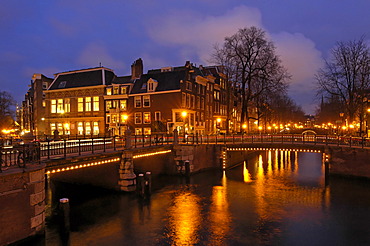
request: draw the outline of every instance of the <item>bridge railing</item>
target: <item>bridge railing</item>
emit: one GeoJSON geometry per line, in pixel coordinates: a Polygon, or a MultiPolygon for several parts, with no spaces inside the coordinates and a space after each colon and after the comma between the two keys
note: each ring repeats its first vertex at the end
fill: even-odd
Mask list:
{"type": "Polygon", "coordinates": [[[17,167],[18,168],[25,168],[27,163],[27,165],[32,164],[40,164],[40,147],[38,143],[31,143],[29,144],[25,144],[12,146],[0,147],[0,173],[9,169],[17,167]]]}
{"type": "Polygon", "coordinates": [[[335,145],[339,146],[360,147],[364,148],[366,147],[370,147],[370,139],[363,137],[342,136],[322,135],[313,135],[291,134],[277,134],[265,135],[261,134],[251,135],[245,135],[241,134],[233,135],[195,135],[179,136],[179,143],[186,144],[227,144],[250,143],[286,143],[310,145],[314,145],[318,144],[323,145],[335,145]]]}
{"type": "MultiPolygon", "coordinates": [[[[129,145],[133,148],[148,147],[152,146],[169,145],[174,144],[174,136],[166,134],[157,134],[153,135],[131,135],[131,144],[126,143],[126,137],[102,137],[86,139],[51,141],[4,147],[0,148],[0,172],[13,167],[23,167],[28,163],[35,163],[40,161],[40,158],[46,159],[57,158],[65,158],[68,156],[93,154],[99,152],[122,150],[129,145]]],[[[286,143],[306,145],[319,145],[344,146],[365,148],[370,146],[370,139],[362,137],[327,135],[313,135],[291,134],[276,134],[266,135],[262,134],[248,135],[243,134],[223,135],[207,135],[190,134],[183,136],[178,136],[178,144],[229,144],[252,143],[286,143]]]]}

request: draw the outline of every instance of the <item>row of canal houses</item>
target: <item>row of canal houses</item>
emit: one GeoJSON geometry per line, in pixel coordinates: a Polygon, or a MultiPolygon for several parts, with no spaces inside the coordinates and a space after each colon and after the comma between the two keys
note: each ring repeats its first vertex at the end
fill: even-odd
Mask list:
{"type": "Polygon", "coordinates": [[[233,93],[228,93],[227,83],[218,66],[198,67],[187,61],[184,66],[176,67],[167,67],[151,70],[143,74],[143,59],[138,59],[131,65],[131,76],[117,76],[113,70],[102,66],[94,68],[57,73],[53,80],[41,74],[34,74],[28,91],[23,102],[19,120],[24,130],[28,130],[34,135],[39,137],[56,134],[63,136],[69,136],[124,135],[128,128],[135,135],[147,135],[161,133],[172,133],[176,129],[183,134],[214,134],[226,132],[226,128],[235,131],[240,128],[240,104],[233,93]],[[235,99],[230,100],[229,94],[235,99]]]}

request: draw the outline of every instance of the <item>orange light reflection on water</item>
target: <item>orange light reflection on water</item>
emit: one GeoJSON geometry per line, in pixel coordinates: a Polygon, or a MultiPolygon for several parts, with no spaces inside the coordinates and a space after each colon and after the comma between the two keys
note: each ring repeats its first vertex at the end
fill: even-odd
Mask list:
{"type": "Polygon", "coordinates": [[[171,234],[171,238],[173,242],[173,245],[192,245],[198,243],[199,240],[197,236],[201,221],[200,208],[199,201],[200,203],[200,198],[196,195],[190,191],[184,191],[183,193],[177,194],[171,207],[169,211],[171,234]]]}

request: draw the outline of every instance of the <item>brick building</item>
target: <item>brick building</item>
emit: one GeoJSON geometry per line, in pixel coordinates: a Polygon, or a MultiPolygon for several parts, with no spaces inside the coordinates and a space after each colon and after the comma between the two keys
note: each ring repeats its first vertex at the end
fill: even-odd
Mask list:
{"type": "Polygon", "coordinates": [[[237,111],[227,107],[228,102],[225,79],[217,66],[206,67],[200,66],[198,67],[188,62],[183,66],[177,67],[167,67],[156,69],[143,73],[143,63],[140,58],[131,65],[131,75],[125,76],[116,76],[112,70],[104,67],[86,69],[57,73],[54,79],[49,79],[42,75],[37,76],[49,82],[43,86],[41,106],[42,111],[27,112],[40,120],[39,125],[44,128],[35,128],[34,135],[52,135],[57,131],[59,135],[82,136],[111,135],[123,135],[128,128],[136,135],[148,135],[156,133],[172,133],[175,128],[182,134],[188,133],[213,134],[227,131],[226,127],[238,124],[237,116],[227,116],[228,110],[237,111]]]}

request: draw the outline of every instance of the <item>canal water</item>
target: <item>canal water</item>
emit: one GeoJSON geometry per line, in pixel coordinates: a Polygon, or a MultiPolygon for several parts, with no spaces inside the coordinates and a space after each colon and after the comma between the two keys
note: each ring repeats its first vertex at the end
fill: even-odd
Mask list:
{"type": "Polygon", "coordinates": [[[39,245],[370,245],[370,187],[368,181],[363,181],[335,178],[326,179],[321,154],[317,153],[268,151],[251,154],[250,158],[231,170],[224,171],[208,171],[194,175],[189,178],[181,177],[161,177],[153,178],[153,191],[150,199],[143,200],[134,194],[123,194],[96,188],[55,183],[53,196],[54,206],[59,198],[66,197],[70,199],[71,231],[68,238],[62,234],[54,211],[48,218],[45,238],[38,242],[39,245]]]}

